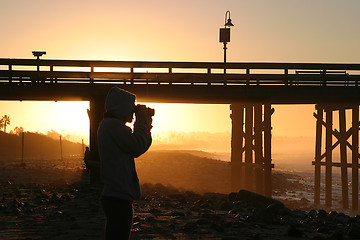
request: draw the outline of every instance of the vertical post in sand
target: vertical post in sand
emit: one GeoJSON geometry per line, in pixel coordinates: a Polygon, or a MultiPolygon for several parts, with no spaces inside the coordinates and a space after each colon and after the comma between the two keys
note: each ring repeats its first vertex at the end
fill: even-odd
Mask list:
{"type": "Polygon", "coordinates": [[[60,157],[61,161],[63,161],[63,157],[62,146],[62,138],[60,134],[60,157]]]}
{"type": "Polygon", "coordinates": [[[342,194],[342,198],[343,208],[346,209],[349,207],[348,202],[348,186],[347,165],[347,149],[346,142],[347,144],[347,139],[346,134],[347,136],[346,125],[346,112],[344,107],[339,108],[339,123],[340,135],[338,140],[340,143],[340,150],[341,170],[341,176],[342,194]]]}
{"type": "Polygon", "coordinates": [[[245,174],[245,188],[248,190],[252,191],[253,189],[253,164],[252,166],[253,160],[253,105],[247,104],[245,110],[245,168],[244,166],[245,171],[244,176],[245,174]]]}
{"type": "Polygon", "coordinates": [[[84,158],[85,154],[84,143],[84,139],[82,139],[82,155],[84,158]]]}
{"type": "Polygon", "coordinates": [[[21,140],[21,147],[22,151],[21,149],[22,154],[21,152],[22,165],[25,165],[24,158],[24,132],[21,132],[21,137],[22,135],[21,140]]]}
{"type": "Polygon", "coordinates": [[[264,169],[260,166],[263,166],[263,153],[262,134],[263,130],[262,111],[262,104],[255,104],[254,107],[254,131],[255,161],[255,169],[254,167],[255,175],[255,188],[256,192],[260,194],[264,194],[264,183],[263,185],[264,179],[264,169]]]}
{"type": "Polygon", "coordinates": [[[316,125],[316,133],[315,154],[315,163],[314,161],[315,169],[314,192],[314,203],[316,204],[320,204],[320,190],[321,170],[321,164],[320,166],[321,160],[322,139],[322,132],[323,110],[324,110],[322,106],[320,105],[316,105],[315,107],[318,113],[313,115],[317,118],[316,125]]]}
{"type": "Polygon", "coordinates": [[[88,112],[90,120],[90,183],[96,183],[100,182],[100,159],[99,155],[98,150],[97,131],[101,121],[102,121],[105,109],[105,102],[106,96],[100,95],[93,95],[90,101],[90,111],[88,112]]]}
{"type": "Polygon", "coordinates": [[[270,103],[264,105],[264,171],[265,191],[265,196],[272,197],[272,181],[271,174],[272,176],[272,172],[271,145],[271,116],[273,112],[273,110],[270,103]]]}
{"type": "Polygon", "coordinates": [[[244,118],[244,107],[240,104],[235,103],[230,105],[231,113],[232,126],[231,145],[231,188],[233,192],[239,191],[243,186],[243,176],[242,172],[243,152],[244,151],[243,146],[244,130],[243,132],[244,118]]]}
{"type": "Polygon", "coordinates": [[[358,186],[359,184],[358,173],[359,145],[359,106],[357,105],[353,107],[352,112],[352,127],[353,131],[352,136],[352,210],[358,210],[358,186]]]}
{"type": "Polygon", "coordinates": [[[331,207],[332,203],[332,140],[333,132],[332,134],[333,119],[332,117],[333,113],[332,109],[328,108],[325,109],[326,117],[326,136],[325,157],[325,163],[326,161],[325,170],[325,204],[327,207],[331,207]]]}

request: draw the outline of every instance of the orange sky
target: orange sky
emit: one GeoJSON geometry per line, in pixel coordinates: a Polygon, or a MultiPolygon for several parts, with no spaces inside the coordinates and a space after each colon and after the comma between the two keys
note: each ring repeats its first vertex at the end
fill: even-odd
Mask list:
{"type": "MultiPolygon", "coordinates": [[[[356,0],[339,1],[335,0],[301,1],[277,0],[272,1],[264,0],[251,1],[231,0],[217,1],[213,0],[153,1],[130,1],[108,0],[100,1],[86,0],[34,0],[30,1],[13,0],[0,2],[0,23],[0,58],[32,58],[31,50],[47,50],[46,59],[79,59],[124,60],[193,61],[223,61],[223,47],[218,41],[218,31],[223,24],[226,10],[230,10],[234,26],[231,30],[231,41],[228,45],[228,62],[359,62],[360,50],[358,43],[360,31],[356,24],[360,21],[360,2],[356,0]]],[[[12,118],[11,130],[16,126],[22,126],[27,130],[38,130],[44,132],[53,128],[63,134],[87,134],[88,124],[86,110],[88,103],[84,102],[75,103],[47,102],[38,103],[28,102],[0,102],[0,115],[9,114],[12,118]]],[[[206,131],[217,132],[230,131],[229,105],[203,105],[157,104],[154,122],[154,131],[176,130],[181,131],[206,131]],[[207,120],[205,125],[203,119],[207,120]]],[[[312,114],[315,106],[278,106],[273,117],[273,131],[275,135],[313,136],[315,123],[312,114]]]]}

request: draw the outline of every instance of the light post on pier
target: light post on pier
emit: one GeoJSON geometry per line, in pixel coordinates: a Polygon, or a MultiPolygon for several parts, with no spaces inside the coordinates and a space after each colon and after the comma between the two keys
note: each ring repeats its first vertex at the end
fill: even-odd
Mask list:
{"type": "Polygon", "coordinates": [[[225,16],[224,28],[220,28],[220,38],[219,42],[222,42],[224,46],[223,48],[224,50],[224,82],[225,86],[227,84],[226,75],[226,57],[227,43],[230,42],[230,27],[233,26],[234,26],[231,21],[230,14],[230,10],[226,11],[225,16]]]}

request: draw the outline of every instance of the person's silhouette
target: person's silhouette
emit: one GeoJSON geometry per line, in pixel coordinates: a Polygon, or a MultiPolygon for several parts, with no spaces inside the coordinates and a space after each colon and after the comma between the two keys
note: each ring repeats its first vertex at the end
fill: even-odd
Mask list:
{"type": "Polygon", "coordinates": [[[152,141],[151,132],[152,115],[150,110],[143,105],[135,107],[135,95],[118,88],[112,88],[108,93],[105,106],[106,112],[98,130],[98,135],[99,151],[101,163],[101,173],[103,184],[104,183],[101,201],[106,216],[105,239],[129,239],[133,216],[133,207],[132,202],[140,198],[140,189],[139,182],[134,162],[134,158],[138,157],[147,151],[150,146],[152,141]],[[132,122],[134,111],[136,118],[133,131],[125,123],[132,122]]]}

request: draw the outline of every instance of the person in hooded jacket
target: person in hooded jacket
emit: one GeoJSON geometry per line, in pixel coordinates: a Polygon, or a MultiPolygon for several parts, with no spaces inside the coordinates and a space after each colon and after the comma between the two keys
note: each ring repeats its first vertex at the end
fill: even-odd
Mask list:
{"type": "Polygon", "coordinates": [[[150,146],[152,141],[151,134],[151,128],[152,118],[148,114],[144,105],[135,108],[135,95],[119,88],[112,88],[107,95],[105,106],[106,110],[104,118],[100,124],[98,131],[98,142],[101,165],[101,173],[103,184],[103,188],[101,202],[106,216],[105,233],[105,239],[129,239],[133,217],[133,207],[132,202],[139,199],[141,194],[140,190],[139,181],[135,166],[134,159],[146,152],[150,146]],[[133,130],[125,124],[132,121],[134,112],[135,111],[136,120],[134,124],[133,130]]]}

